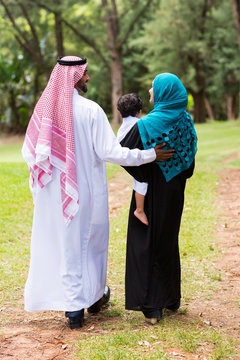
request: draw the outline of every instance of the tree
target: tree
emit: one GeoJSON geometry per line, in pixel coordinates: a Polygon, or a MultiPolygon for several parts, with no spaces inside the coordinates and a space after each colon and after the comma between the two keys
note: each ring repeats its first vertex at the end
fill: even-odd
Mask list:
{"type": "Polygon", "coordinates": [[[106,22],[107,30],[107,36],[109,44],[109,48],[111,71],[112,93],[112,101],[113,115],[114,123],[120,123],[120,117],[119,113],[117,109],[117,102],[119,98],[123,93],[123,76],[122,55],[123,47],[126,43],[129,36],[138,20],[144,13],[152,2],[152,0],[147,0],[143,5],[139,6],[140,1],[129,2],[129,6],[124,8],[122,13],[118,13],[117,4],[115,0],[102,0],[102,9],[103,9],[106,22]],[[124,27],[121,20],[124,19],[124,15],[128,14],[130,12],[134,9],[133,14],[128,21],[128,26],[124,27]]]}
{"type": "Polygon", "coordinates": [[[32,102],[33,98],[32,86],[30,86],[29,70],[29,61],[20,54],[14,53],[13,59],[6,58],[2,56],[0,58],[0,98],[4,99],[5,105],[3,109],[2,109],[5,116],[2,122],[1,127],[10,132],[20,133],[25,130],[29,119],[29,108],[32,102]]]}
{"type": "Polygon", "coordinates": [[[148,68],[153,77],[160,72],[173,72],[179,76],[194,99],[194,118],[195,122],[206,122],[206,107],[210,117],[214,119],[214,110],[218,108],[222,107],[222,103],[226,104],[226,95],[236,91],[234,85],[237,79],[236,73],[239,68],[239,59],[236,55],[235,46],[235,42],[230,40],[230,33],[232,36],[233,22],[232,14],[229,14],[229,1],[225,0],[195,0],[197,1],[186,0],[182,1],[178,0],[163,0],[161,8],[156,12],[154,18],[148,23],[140,36],[135,42],[135,46],[142,49],[142,58],[147,58],[151,59],[148,68]],[[218,93],[218,104],[214,103],[215,109],[213,107],[211,102],[214,98],[209,90],[209,86],[214,84],[214,91],[218,93]],[[220,34],[225,36],[228,40],[223,39],[224,47],[219,42],[220,34]],[[222,80],[221,88],[217,89],[216,84],[220,87],[217,77],[222,80]],[[214,18],[217,10],[220,21],[214,18]],[[230,53],[233,57],[230,61],[230,53]],[[222,88],[225,92],[221,93],[222,88]]]}
{"type": "Polygon", "coordinates": [[[222,1],[221,6],[216,7],[212,12],[211,17],[211,24],[210,28],[215,30],[213,31],[209,31],[208,40],[209,44],[211,44],[211,50],[209,62],[206,66],[206,70],[207,78],[206,82],[207,90],[207,95],[216,117],[219,119],[223,119],[227,118],[228,120],[235,119],[237,116],[238,100],[240,76],[240,53],[238,49],[238,43],[234,24],[234,20],[230,1],[222,1]]]}
{"type": "Polygon", "coordinates": [[[237,33],[238,38],[238,42],[239,50],[240,52],[240,0],[232,0],[233,14],[234,12],[235,25],[237,33]]]}
{"type": "Polygon", "coordinates": [[[182,80],[194,99],[194,118],[195,122],[205,122],[206,118],[205,111],[205,102],[206,80],[205,65],[209,57],[209,50],[207,40],[207,29],[211,10],[213,6],[213,1],[201,0],[192,1],[188,0],[183,1],[177,0],[172,0],[168,1],[164,0],[160,9],[156,11],[154,19],[145,25],[145,35],[140,39],[136,41],[136,45],[144,48],[143,55],[146,58],[150,58],[151,62],[148,67],[153,77],[158,73],[163,71],[172,72],[178,75],[182,80]]]}
{"type": "MultiPolygon", "coordinates": [[[[31,76],[32,94],[29,98],[29,109],[34,105],[46,83],[49,73],[56,61],[56,57],[66,54],[76,54],[88,58],[91,83],[87,96],[98,102],[109,115],[113,112],[113,122],[119,122],[119,116],[116,106],[116,102],[123,92],[138,92],[148,104],[148,94],[146,90],[157,73],[167,71],[178,75],[194,99],[194,118],[196,122],[204,122],[206,118],[206,110],[210,118],[233,118],[239,108],[239,62],[238,39],[235,29],[232,3],[226,0],[160,0],[71,0],[0,0],[0,26],[5,35],[0,38],[1,53],[7,58],[18,62],[18,52],[28,61],[26,66],[31,76]]],[[[3,88],[0,92],[2,113],[10,106],[3,88]]],[[[21,90],[14,92],[16,102],[20,107],[21,90]]],[[[25,86],[25,91],[30,92],[29,86],[25,86]]],[[[231,0],[238,4],[240,0],[231,0]]],[[[145,112],[150,108],[145,105],[145,112]]]]}
{"type": "Polygon", "coordinates": [[[24,4],[16,0],[15,4],[13,3],[7,4],[7,2],[3,0],[0,0],[0,2],[5,10],[5,12],[11,23],[14,30],[14,35],[16,40],[21,47],[30,54],[36,63],[46,76],[48,78],[49,70],[47,64],[44,60],[44,58],[40,44],[39,36],[33,21],[30,18],[28,10],[24,4]],[[23,30],[23,26],[18,25],[16,18],[20,16],[19,11],[27,24],[30,30],[28,32],[23,30]],[[12,5],[17,5],[18,13],[15,7],[14,11],[11,5],[12,5]]]}
{"type": "Polygon", "coordinates": [[[33,41],[29,41],[26,35],[17,24],[5,0],[0,0],[0,2],[4,8],[9,19],[16,32],[16,38],[20,45],[30,52],[35,61],[40,64],[43,69],[47,73],[45,61],[39,45],[39,41],[37,31],[30,16],[34,16],[34,12],[28,12],[26,4],[31,5],[31,8],[38,7],[45,10],[49,13],[54,15],[55,23],[55,38],[58,54],[64,52],[63,47],[64,42],[62,27],[68,28],[80,39],[93,49],[97,56],[104,66],[110,70],[110,74],[112,90],[112,100],[113,122],[118,123],[120,120],[119,114],[116,108],[117,101],[123,92],[123,76],[122,53],[124,47],[139,18],[144,17],[146,12],[153,0],[143,0],[145,1],[136,0],[128,1],[104,0],[100,2],[93,0],[78,2],[78,7],[86,6],[90,5],[96,9],[95,14],[95,26],[99,27],[99,12],[103,16],[100,20],[102,25],[106,24],[106,28],[101,27],[106,34],[106,41],[103,47],[99,46],[95,39],[96,30],[91,25],[91,32],[82,29],[89,29],[89,18],[83,14],[81,19],[82,27],[77,26],[79,20],[76,15],[71,22],[67,19],[68,8],[76,9],[76,1],[63,1],[60,3],[55,0],[12,0],[12,4],[17,4],[30,28],[33,41]]]}
{"type": "Polygon", "coordinates": [[[2,106],[1,113],[5,114],[2,118],[2,123],[8,130],[16,132],[24,131],[25,129],[33,107],[36,102],[50,72],[50,68],[49,64],[52,59],[56,42],[52,42],[48,37],[48,31],[51,26],[51,19],[47,18],[41,13],[33,13],[31,8],[27,7],[25,3],[1,0],[0,12],[1,40],[1,71],[0,75],[1,81],[0,94],[2,106]],[[4,11],[5,17],[1,16],[4,11]]]}
{"type": "MultiPolygon", "coordinates": [[[[236,31],[237,31],[238,42],[239,52],[240,50],[240,0],[232,0],[232,4],[234,16],[235,22],[236,31]]],[[[240,105],[239,103],[238,118],[240,119],[240,105]]],[[[239,101],[240,103],[240,88],[239,90],[239,101]]]]}

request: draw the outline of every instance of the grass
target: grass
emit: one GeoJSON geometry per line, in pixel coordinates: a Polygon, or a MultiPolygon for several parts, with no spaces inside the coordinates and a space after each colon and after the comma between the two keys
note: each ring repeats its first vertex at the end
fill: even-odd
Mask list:
{"type": "MultiPolygon", "coordinates": [[[[221,161],[240,150],[240,121],[234,122],[217,122],[196,126],[199,140],[195,174],[188,182],[186,190],[185,205],[180,234],[180,245],[182,264],[182,282],[183,304],[178,316],[172,316],[167,312],[159,325],[154,327],[146,325],[141,314],[124,310],[124,278],[126,235],[128,207],[124,208],[119,215],[111,220],[108,271],[108,282],[112,291],[110,307],[99,315],[100,319],[98,333],[90,332],[79,333],[79,339],[76,345],[76,359],[163,359],[167,360],[172,359],[170,350],[185,354],[187,359],[194,359],[194,354],[206,353],[206,359],[219,360],[234,359],[235,343],[222,331],[214,329],[198,321],[186,320],[187,307],[185,305],[187,301],[200,295],[211,296],[221,281],[221,273],[214,270],[212,263],[214,258],[220,255],[214,241],[213,233],[218,219],[218,210],[215,206],[214,202],[216,198],[216,185],[219,173],[229,166],[240,168],[240,159],[232,159],[229,164],[221,161]]],[[[28,270],[32,212],[32,201],[28,186],[28,173],[26,165],[18,161],[21,144],[0,146],[0,166],[1,176],[0,180],[1,216],[0,222],[1,230],[0,259],[2,265],[0,270],[1,308],[21,297],[28,270]]],[[[108,178],[113,177],[116,171],[120,171],[119,166],[108,164],[108,178]]]]}
{"type": "Polygon", "coordinates": [[[22,142],[18,142],[14,144],[4,145],[0,145],[0,162],[9,163],[23,163],[24,161],[21,155],[21,152],[22,142]]]}
{"type": "Polygon", "coordinates": [[[0,170],[1,174],[0,181],[0,191],[1,207],[0,226],[1,230],[0,237],[0,259],[1,263],[0,272],[0,307],[11,301],[12,302],[18,298],[26,280],[29,260],[29,241],[31,233],[32,207],[32,201],[30,193],[28,189],[28,171],[25,165],[20,163],[0,163],[0,170]]]}
{"type": "Polygon", "coordinates": [[[94,335],[90,337],[86,335],[80,335],[80,339],[78,342],[78,352],[76,358],[85,359],[109,359],[107,360],[128,359],[173,359],[167,354],[171,354],[171,349],[175,349],[179,354],[185,355],[185,358],[190,359],[197,350],[204,352],[214,346],[211,356],[205,359],[221,359],[228,360],[232,359],[232,349],[234,342],[226,340],[213,329],[204,330],[200,324],[187,324],[181,320],[177,320],[172,318],[162,320],[160,324],[154,328],[141,326],[140,328],[109,333],[107,332],[101,335],[94,335]]]}

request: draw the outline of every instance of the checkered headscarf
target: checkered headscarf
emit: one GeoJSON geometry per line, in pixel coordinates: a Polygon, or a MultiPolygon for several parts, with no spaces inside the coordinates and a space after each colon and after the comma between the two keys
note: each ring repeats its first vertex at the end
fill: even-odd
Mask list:
{"type": "MultiPolygon", "coordinates": [[[[31,179],[30,184],[31,190],[35,192],[44,187],[52,179],[52,166],[58,168],[61,172],[60,178],[63,213],[64,219],[67,224],[72,220],[79,207],[79,199],[76,170],[74,146],[73,125],[73,109],[72,107],[74,86],[83,76],[88,64],[67,66],[68,65],[61,65],[57,63],[52,72],[49,81],[38,102],[36,105],[28,126],[22,151],[23,156],[29,167],[31,179]]],[[[71,61],[76,61],[81,60],[81,58],[73,56],[66,56],[60,60],[71,61]]]]}

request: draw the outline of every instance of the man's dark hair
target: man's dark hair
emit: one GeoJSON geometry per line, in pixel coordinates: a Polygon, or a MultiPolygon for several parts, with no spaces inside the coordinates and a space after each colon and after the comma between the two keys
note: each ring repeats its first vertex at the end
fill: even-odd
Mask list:
{"type": "Polygon", "coordinates": [[[120,97],[117,104],[117,108],[121,114],[123,118],[125,117],[132,116],[136,116],[136,115],[142,108],[142,101],[140,97],[137,94],[133,93],[129,93],[131,94],[127,94],[120,97]]]}

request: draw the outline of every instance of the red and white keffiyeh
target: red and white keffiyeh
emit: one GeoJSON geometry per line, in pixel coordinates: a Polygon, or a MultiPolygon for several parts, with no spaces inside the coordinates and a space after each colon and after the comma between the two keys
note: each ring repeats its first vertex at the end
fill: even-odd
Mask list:
{"type": "MultiPolygon", "coordinates": [[[[30,174],[30,188],[34,194],[52,180],[52,170],[53,166],[59,169],[61,173],[60,176],[61,194],[63,214],[66,224],[70,222],[78,210],[79,206],[79,197],[77,181],[75,157],[73,127],[73,110],[72,106],[74,86],[83,76],[88,64],[67,66],[61,65],[57,63],[52,72],[49,81],[38,102],[36,105],[28,126],[23,146],[22,153],[24,160],[28,163],[30,174]]],[[[66,56],[60,60],[73,61],[81,60],[81,58],[73,56],[66,56]]]]}

